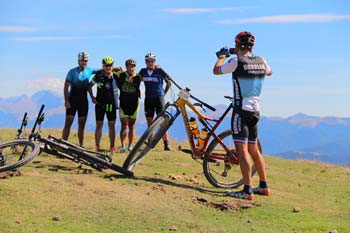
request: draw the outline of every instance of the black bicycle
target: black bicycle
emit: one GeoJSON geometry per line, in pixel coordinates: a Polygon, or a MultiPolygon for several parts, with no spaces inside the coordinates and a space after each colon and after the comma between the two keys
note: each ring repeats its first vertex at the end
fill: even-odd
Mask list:
{"type": "Polygon", "coordinates": [[[0,172],[9,171],[14,170],[28,163],[42,152],[61,158],[68,159],[75,162],[89,166],[99,171],[106,169],[110,169],[128,176],[133,176],[133,172],[127,170],[113,163],[111,157],[107,154],[91,151],[73,144],[65,140],[56,138],[50,135],[47,137],[41,137],[40,132],[41,125],[44,120],[44,105],[42,105],[28,139],[20,139],[0,144],[0,172]],[[11,147],[17,147],[16,151],[12,150],[11,147]]]}

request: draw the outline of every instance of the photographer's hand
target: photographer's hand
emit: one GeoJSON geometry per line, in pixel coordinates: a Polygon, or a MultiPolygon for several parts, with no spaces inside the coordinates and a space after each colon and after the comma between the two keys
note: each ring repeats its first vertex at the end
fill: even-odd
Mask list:
{"type": "Polygon", "coordinates": [[[229,57],[230,57],[230,48],[227,46],[226,46],[222,48],[217,52],[216,51],[216,55],[218,59],[225,59],[229,57]]]}

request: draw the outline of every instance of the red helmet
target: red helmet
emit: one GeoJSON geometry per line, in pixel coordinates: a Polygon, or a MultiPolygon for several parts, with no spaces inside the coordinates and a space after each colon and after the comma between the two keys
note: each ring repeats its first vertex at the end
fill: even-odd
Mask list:
{"type": "Polygon", "coordinates": [[[241,47],[245,48],[249,47],[248,48],[252,47],[255,43],[255,39],[254,35],[249,32],[243,31],[245,32],[241,32],[235,36],[235,42],[241,47]]]}

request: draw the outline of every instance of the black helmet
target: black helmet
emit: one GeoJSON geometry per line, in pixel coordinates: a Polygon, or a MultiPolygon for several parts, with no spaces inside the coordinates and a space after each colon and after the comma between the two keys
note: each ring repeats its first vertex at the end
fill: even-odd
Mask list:
{"type": "Polygon", "coordinates": [[[255,43],[255,39],[254,35],[249,32],[243,31],[245,32],[241,32],[235,36],[235,42],[240,46],[238,47],[245,48],[251,48],[255,43]]]}
{"type": "Polygon", "coordinates": [[[132,59],[129,59],[125,61],[125,65],[128,66],[130,64],[136,66],[136,61],[132,59]]]}

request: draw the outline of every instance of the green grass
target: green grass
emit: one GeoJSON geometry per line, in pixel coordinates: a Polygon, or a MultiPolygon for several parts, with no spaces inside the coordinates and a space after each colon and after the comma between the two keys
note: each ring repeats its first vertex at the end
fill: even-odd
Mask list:
{"type": "MultiPolygon", "coordinates": [[[[170,227],[175,226],[178,232],[326,232],[335,229],[339,232],[350,232],[350,168],[299,160],[295,161],[266,156],[267,169],[272,195],[268,197],[255,196],[252,208],[242,208],[235,211],[221,211],[194,201],[197,196],[212,202],[236,201],[224,195],[225,190],[214,188],[206,181],[200,164],[181,152],[164,152],[157,148],[148,154],[134,170],[136,178],[132,179],[126,178],[109,170],[103,173],[93,170],[89,173],[82,173],[75,163],[42,154],[29,164],[21,168],[22,176],[0,179],[0,232],[169,232],[170,227]],[[61,216],[61,221],[52,221],[53,216],[61,216]],[[302,210],[298,213],[292,212],[294,207],[298,207],[302,210]],[[180,177],[174,180],[171,176],[180,177]]],[[[3,141],[9,140],[15,136],[15,129],[2,129],[0,135],[3,141]]],[[[93,149],[93,134],[89,133],[86,137],[86,148],[93,149]]],[[[120,165],[127,155],[118,153],[113,157],[116,163],[120,165]]],[[[62,132],[58,130],[43,131],[43,135],[52,134],[59,137],[62,132]]],[[[108,148],[108,139],[104,134],[102,147],[108,148]]],[[[76,133],[72,132],[71,142],[77,142],[76,133]]],[[[258,180],[255,175],[253,180],[256,185],[258,180]]],[[[237,201],[241,203],[248,203],[244,201],[237,201]]]]}

